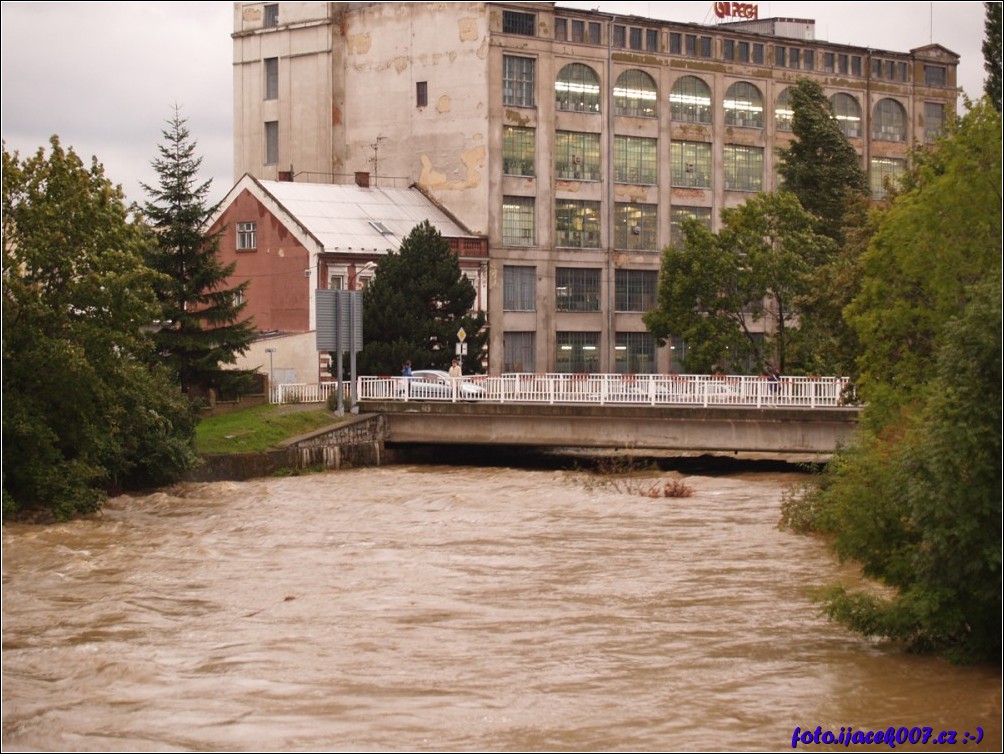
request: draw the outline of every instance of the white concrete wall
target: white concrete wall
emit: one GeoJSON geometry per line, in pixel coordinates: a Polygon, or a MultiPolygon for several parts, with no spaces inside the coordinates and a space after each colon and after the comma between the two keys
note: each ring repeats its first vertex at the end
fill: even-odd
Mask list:
{"type": "Polygon", "coordinates": [[[246,354],[239,358],[233,368],[254,370],[267,375],[270,373],[270,357],[276,384],[291,383],[318,383],[319,353],[316,349],[316,332],[307,332],[294,334],[266,337],[254,341],[246,354]],[[266,348],[275,348],[274,353],[268,354],[266,348]]]}

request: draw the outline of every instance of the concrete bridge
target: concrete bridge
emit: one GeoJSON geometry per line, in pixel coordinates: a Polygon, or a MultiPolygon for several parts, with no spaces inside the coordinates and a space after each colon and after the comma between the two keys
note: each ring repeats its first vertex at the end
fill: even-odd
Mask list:
{"type": "Polygon", "coordinates": [[[532,448],[593,448],[716,454],[752,454],[784,459],[825,461],[855,430],[859,411],[857,407],[799,408],[786,407],[536,404],[378,400],[366,400],[360,410],[381,415],[385,423],[385,442],[389,444],[513,446],[532,448]]]}
{"type": "MultiPolygon", "coordinates": [[[[702,375],[536,374],[473,375],[455,379],[434,370],[420,370],[411,377],[359,377],[355,387],[359,404],[352,410],[380,417],[382,443],[406,445],[449,445],[542,448],[586,448],[690,454],[750,454],[790,460],[825,460],[852,435],[860,415],[846,377],[790,377],[702,375]]],[[[316,385],[281,385],[272,391],[272,403],[325,401],[335,383],[316,385]]]]}

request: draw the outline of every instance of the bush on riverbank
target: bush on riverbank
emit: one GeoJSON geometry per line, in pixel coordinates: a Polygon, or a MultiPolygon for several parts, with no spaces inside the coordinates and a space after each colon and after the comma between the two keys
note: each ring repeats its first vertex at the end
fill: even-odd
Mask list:
{"type": "Polygon", "coordinates": [[[784,500],[782,524],[798,531],[817,531],[828,537],[839,557],[860,563],[864,574],[897,591],[892,598],[830,590],[823,599],[827,614],[863,634],[899,640],[912,650],[940,652],[954,661],[1001,662],[1001,420],[1001,221],[999,191],[1001,176],[1001,115],[984,103],[975,107],[935,151],[919,155],[906,187],[880,219],[876,235],[863,259],[861,291],[845,311],[861,342],[859,390],[866,403],[856,442],[841,452],[822,476],[818,486],[784,500]]]}

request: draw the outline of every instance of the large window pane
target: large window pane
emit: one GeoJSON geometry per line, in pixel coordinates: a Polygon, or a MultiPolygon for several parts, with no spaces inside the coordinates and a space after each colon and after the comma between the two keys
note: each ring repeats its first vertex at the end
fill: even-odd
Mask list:
{"type": "Polygon", "coordinates": [[[656,372],[655,354],[656,350],[653,336],[646,332],[618,332],[616,336],[615,355],[615,372],[622,374],[652,374],[656,372]]]}
{"type": "Polygon", "coordinates": [[[943,66],[929,65],[924,65],[924,73],[925,85],[932,86],[943,87],[947,85],[947,68],[943,66]]]}
{"type": "Polygon", "coordinates": [[[512,106],[533,107],[535,103],[534,90],[535,59],[505,55],[503,59],[503,104],[512,106]]]}
{"type": "Polygon", "coordinates": [[[535,242],[535,203],[533,197],[504,196],[503,201],[502,221],[503,225],[503,244],[510,246],[532,246],[535,242]]]}
{"type": "Polygon", "coordinates": [[[535,15],[531,13],[527,13],[505,10],[503,12],[503,31],[504,33],[528,36],[535,36],[535,15]]]}
{"type": "Polygon", "coordinates": [[[945,122],[945,105],[941,103],[934,103],[926,102],[924,105],[924,118],[925,140],[928,143],[932,143],[942,134],[945,122]]]}
{"type": "Polygon", "coordinates": [[[561,247],[584,248],[600,248],[600,202],[557,199],[555,203],[556,221],[556,246],[561,247]]]}
{"type": "Polygon", "coordinates": [[[596,312],[600,310],[600,269],[588,268],[557,268],[555,279],[555,299],[556,311],[575,312],[596,312]]]}
{"type": "Polygon", "coordinates": [[[656,114],[657,91],[655,83],[651,76],[641,70],[627,70],[619,76],[613,91],[615,115],[655,118],[656,114]]]}
{"type": "Polygon", "coordinates": [[[556,131],[555,136],[555,176],[560,179],[590,180],[595,181],[600,180],[600,134],[562,131],[556,131]]]}
{"type": "Polygon", "coordinates": [[[711,124],[712,120],[712,104],[710,87],[702,80],[693,76],[684,76],[675,83],[670,94],[671,120],[682,122],[711,124]]]}
{"type": "Polygon", "coordinates": [[[535,294],[536,268],[532,266],[516,266],[504,265],[503,270],[503,310],[508,311],[535,311],[535,294]]]}
{"type": "Polygon", "coordinates": [[[725,186],[725,190],[756,191],[762,190],[763,178],[763,149],[758,147],[731,145],[725,145],[723,154],[725,186]]]}
{"type": "Polygon", "coordinates": [[[600,87],[598,77],[591,67],[578,63],[573,63],[562,68],[555,82],[556,105],[558,110],[564,111],[600,113],[600,87]]]}
{"type": "Polygon", "coordinates": [[[763,102],[761,93],[754,85],[747,82],[736,82],[727,89],[724,102],[725,120],[726,125],[755,128],[763,128],[763,102]]]}
{"type": "Polygon", "coordinates": [[[676,187],[705,188],[711,188],[712,166],[712,145],[708,143],[698,142],[672,141],[670,147],[671,173],[671,185],[676,187]]]}
{"type": "Polygon", "coordinates": [[[775,105],[775,126],[778,131],[792,131],[792,125],[793,113],[789,101],[789,95],[790,89],[786,88],[777,98],[775,105]]]}
{"type": "Polygon", "coordinates": [[[657,181],[657,139],[623,136],[615,136],[614,143],[614,170],[616,182],[649,185],[655,185],[657,181]]]}
{"type": "Polygon", "coordinates": [[[600,332],[556,332],[556,371],[560,373],[594,373],[599,371],[599,352],[600,332]]]}
{"type": "Polygon", "coordinates": [[[888,192],[886,185],[887,181],[894,185],[898,179],[906,170],[906,161],[902,159],[879,157],[873,157],[870,161],[870,183],[873,198],[877,200],[884,199],[888,192]]]}
{"type": "Polygon", "coordinates": [[[616,203],[615,208],[615,215],[614,238],[615,248],[623,250],[655,250],[657,245],[657,205],[626,203],[616,203]]]}
{"type": "Polygon", "coordinates": [[[271,165],[277,164],[279,160],[279,125],[277,121],[270,121],[264,123],[265,149],[265,165],[271,165]]]}
{"type": "Polygon", "coordinates": [[[531,373],[535,371],[535,332],[528,332],[508,331],[503,333],[503,372],[531,373]]]}
{"type": "Polygon", "coordinates": [[[678,247],[683,244],[685,236],[683,229],[683,222],[688,219],[695,219],[710,231],[712,227],[712,209],[707,207],[673,206],[670,212],[670,244],[678,247]]]}
{"type": "Polygon", "coordinates": [[[515,126],[504,126],[502,147],[503,157],[503,171],[504,175],[527,176],[535,176],[535,129],[515,126]]]}
{"type": "Polygon", "coordinates": [[[621,312],[646,312],[655,307],[658,273],[654,270],[630,270],[620,269],[616,271],[615,294],[615,310],[621,312]]]}
{"type": "Polygon", "coordinates": [[[265,85],[265,100],[273,100],[278,99],[279,93],[279,59],[274,57],[264,59],[265,85]]]}
{"type": "Polygon", "coordinates": [[[872,138],[876,140],[903,142],[907,140],[907,120],[905,108],[898,101],[888,98],[879,101],[874,108],[872,124],[872,138]]]}
{"type": "Polygon", "coordinates": [[[831,99],[834,115],[841,131],[847,138],[861,138],[861,110],[856,98],[846,93],[836,93],[831,99]]]}

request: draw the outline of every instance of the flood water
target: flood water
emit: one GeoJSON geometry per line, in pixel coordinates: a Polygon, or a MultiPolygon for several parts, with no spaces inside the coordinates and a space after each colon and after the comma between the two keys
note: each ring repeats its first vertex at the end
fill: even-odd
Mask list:
{"type": "MultiPolygon", "coordinates": [[[[936,658],[909,656],[849,632],[820,616],[810,592],[821,583],[856,583],[855,571],[836,562],[819,541],[777,530],[781,493],[797,476],[776,472],[677,477],[694,491],[689,498],[650,498],[637,494],[654,476],[608,484],[589,472],[441,466],[395,466],[235,483],[185,485],[149,495],[115,498],[98,517],[54,526],[5,525],[3,532],[3,750],[293,751],[790,750],[794,730],[920,728],[957,730],[957,745],[897,746],[897,750],[1001,750],[1001,676],[998,669],[956,667],[936,658]],[[982,742],[962,739],[982,728],[982,742]]],[[[798,744],[800,749],[846,748],[798,744]]]]}

